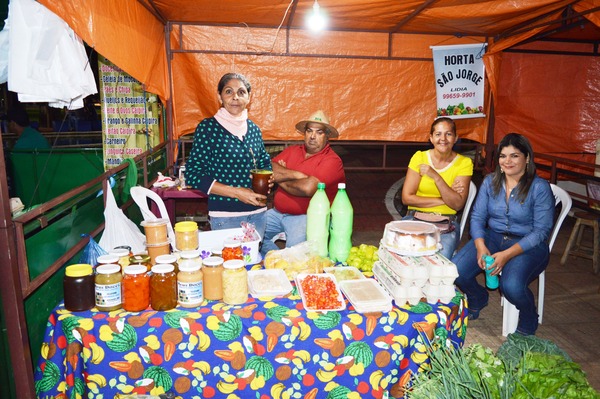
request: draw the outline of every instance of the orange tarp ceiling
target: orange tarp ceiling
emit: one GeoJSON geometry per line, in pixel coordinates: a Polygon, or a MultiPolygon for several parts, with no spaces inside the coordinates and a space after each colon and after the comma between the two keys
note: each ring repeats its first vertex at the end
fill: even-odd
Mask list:
{"type": "MultiPolygon", "coordinates": [[[[304,28],[305,16],[312,8],[314,0],[137,0],[39,0],[68,23],[87,43],[166,100],[172,101],[172,133],[174,138],[192,132],[199,121],[217,111],[216,83],[222,74],[232,71],[244,73],[253,84],[250,117],[262,128],[265,139],[297,139],[293,124],[319,108],[324,109],[341,132],[340,140],[359,140],[426,141],[436,108],[430,45],[487,43],[486,65],[487,87],[493,90],[497,108],[502,108],[497,99],[504,96],[503,71],[512,57],[501,52],[530,38],[536,38],[548,31],[557,31],[574,22],[598,24],[600,0],[540,0],[518,1],[441,0],[413,1],[381,0],[320,0],[319,4],[329,17],[328,29],[316,36],[304,28]]],[[[592,140],[587,126],[565,125],[551,116],[549,125],[559,136],[567,130],[585,139],[571,151],[589,151],[592,140]]],[[[486,142],[488,117],[458,121],[460,136],[486,142]]],[[[537,134],[535,121],[521,121],[515,125],[507,114],[506,125],[537,134]]],[[[590,77],[598,67],[586,57],[584,64],[590,77]]],[[[536,150],[552,152],[553,148],[541,139],[536,150]]],[[[588,77],[580,84],[592,91],[598,90],[588,77]]],[[[489,100],[485,106],[489,116],[489,100]]]]}

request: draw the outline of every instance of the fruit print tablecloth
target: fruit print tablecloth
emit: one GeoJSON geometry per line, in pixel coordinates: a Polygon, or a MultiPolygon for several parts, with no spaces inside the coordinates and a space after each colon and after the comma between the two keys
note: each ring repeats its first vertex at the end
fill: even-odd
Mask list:
{"type": "Polygon", "coordinates": [[[466,330],[466,311],[464,298],[459,293],[450,303],[433,305],[422,302],[415,306],[394,307],[390,313],[359,314],[350,306],[342,312],[315,313],[305,311],[295,287],[288,297],[250,299],[242,306],[230,306],[213,300],[193,309],[179,308],[165,312],[149,310],[132,313],[121,310],[110,312],[91,311],[71,313],[61,304],[51,313],[35,376],[35,387],[39,398],[102,398],[125,397],[129,394],[156,395],[170,391],[180,398],[384,398],[402,396],[404,384],[428,362],[424,337],[441,339],[444,343],[462,346],[466,330]]]}

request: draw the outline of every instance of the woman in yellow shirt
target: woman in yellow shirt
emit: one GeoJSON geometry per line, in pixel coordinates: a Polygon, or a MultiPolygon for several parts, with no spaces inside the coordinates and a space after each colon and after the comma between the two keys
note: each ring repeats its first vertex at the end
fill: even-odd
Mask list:
{"type": "Polygon", "coordinates": [[[470,158],[461,155],[452,150],[457,140],[456,126],[453,120],[446,117],[435,119],[432,125],[429,138],[434,148],[426,151],[417,151],[410,160],[402,192],[402,200],[409,210],[405,220],[414,219],[415,211],[447,216],[450,220],[450,226],[441,236],[442,249],[441,253],[450,259],[458,246],[459,226],[456,220],[456,213],[464,207],[468,194],[471,177],[473,173],[473,164],[470,158]]]}

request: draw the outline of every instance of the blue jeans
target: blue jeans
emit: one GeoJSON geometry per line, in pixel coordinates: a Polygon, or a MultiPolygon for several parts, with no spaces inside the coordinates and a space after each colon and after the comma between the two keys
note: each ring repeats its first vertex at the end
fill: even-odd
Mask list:
{"type": "Polygon", "coordinates": [[[305,214],[299,215],[284,214],[273,208],[266,211],[266,225],[263,243],[261,250],[261,254],[264,256],[268,251],[280,249],[272,240],[272,239],[283,231],[286,235],[286,247],[290,247],[302,242],[306,241],[306,222],[307,218],[305,214]]]}
{"type": "MultiPolygon", "coordinates": [[[[440,234],[440,241],[442,245],[442,248],[439,252],[448,259],[451,259],[454,254],[459,243],[459,235],[460,225],[455,221],[451,221],[452,225],[454,226],[454,231],[443,234],[440,234]]],[[[413,216],[409,214],[401,219],[403,220],[414,220],[413,216]]]]}
{"type": "Polygon", "coordinates": [[[262,212],[260,213],[242,216],[224,217],[210,217],[209,219],[212,230],[220,230],[227,229],[240,228],[242,222],[246,222],[254,224],[256,230],[260,237],[264,237],[265,230],[266,216],[265,218],[266,212],[262,212]]]}
{"type": "MultiPolygon", "coordinates": [[[[547,266],[549,261],[549,249],[545,242],[509,260],[502,270],[499,287],[505,298],[519,310],[519,318],[517,331],[529,335],[535,334],[538,326],[538,316],[533,293],[528,287],[531,282],[536,279],[547,266]]],[[[479,310],[487,305],[489,295],[486,288],[480,285],[476,280],[476,276],[483,271],[477,264],[477,251],[473,240],[470,240],[451,260],[458,267],[459,276],[455,283],[467,296],[469,308],[479,310]]],[[[491,254],[507,249],[519,241],[520,237],[510,237],[488,230],[484,239],[485,243],[491,254]]]]}

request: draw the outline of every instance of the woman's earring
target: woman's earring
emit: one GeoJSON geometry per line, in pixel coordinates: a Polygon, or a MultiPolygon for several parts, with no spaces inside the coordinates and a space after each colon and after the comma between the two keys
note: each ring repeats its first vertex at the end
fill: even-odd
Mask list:
{"type": "Polygon", "coordinates": [[[501,170],[501,174],[505,173],[504,172],[504,170],[503,169],[499,169],[501,170]]]}

